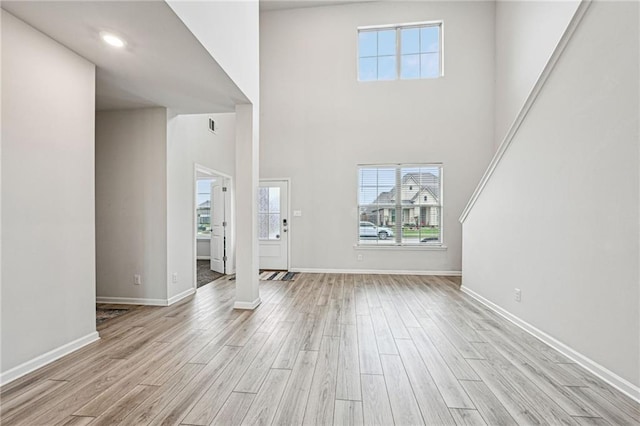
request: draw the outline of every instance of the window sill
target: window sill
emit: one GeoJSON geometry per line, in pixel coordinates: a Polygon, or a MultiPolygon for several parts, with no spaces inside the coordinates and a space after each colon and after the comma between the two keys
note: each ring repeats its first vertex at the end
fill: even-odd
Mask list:
{"type": "Polygon", "coordinates": [[[387,245],[362,245],[354,244],[353,248],[356,250],[394,250],[398,250],[402,251],[406,250],[411,251],[444,251],[448,250],[448,247],[444,245],[395,245],[391,244],[387,245]]]}

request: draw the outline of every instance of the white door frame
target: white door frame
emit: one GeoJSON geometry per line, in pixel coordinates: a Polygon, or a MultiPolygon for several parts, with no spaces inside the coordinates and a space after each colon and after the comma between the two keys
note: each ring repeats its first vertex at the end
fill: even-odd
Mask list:
{"type": "Polygon", "coordinates": [[[291,178],[260,178],[258,183],[266,182],[283,181],[287,181],[287,199],[286,214],[288,222],[287,243],[287,271],[291,270],[290,269],[291,261],[291,244],[292,240],[291,236],[293,231],[293,224],[291,212],[291,193],[292,195],[291,187],[291,178]]]}
{"type": "Polygon", "coordinates": [[[228,258],[226,270],[227,275],[235,273],[235,215],[233,197],[234,185],[232,176],[215,170],[194,162],[192,193],[193,198],[192,215],[193,266],[193,288],[197,290],[197,206],[197,188],[198,172],[203,173],[212,177],[221,177],[229,181],[228,190],[228,196],[224,197],[225,201],[229,206],[225,205],[225,212],[227,224],[226,237],[227,243],[225,256],[228,258]]]}

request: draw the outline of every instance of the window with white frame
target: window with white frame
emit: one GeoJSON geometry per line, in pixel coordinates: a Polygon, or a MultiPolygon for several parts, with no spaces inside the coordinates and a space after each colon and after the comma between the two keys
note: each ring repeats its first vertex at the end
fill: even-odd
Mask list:
{"type": "Polygon", "coordinates": [[[442,164],[428,164],[406,165],[358,165],[358,244],[391,246],[408,245],[426,246],[442,244],[442,164]]]}
{"type": "Polygon", "coordinates": [[[407,79],[419,79],[436,78],[442,76],[442,22],[429,22],[412,24],[375,27],[363,27],[358,29],[358,81],[364,81],[407,79]]]}

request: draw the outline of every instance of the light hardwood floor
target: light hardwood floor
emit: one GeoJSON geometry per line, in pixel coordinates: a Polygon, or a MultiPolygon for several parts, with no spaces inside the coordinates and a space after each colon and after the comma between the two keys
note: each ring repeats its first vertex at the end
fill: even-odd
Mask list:
{"type": "Polygon", "coordinates": [[[458,291],[458,278],[376,275],[300,274],[294,282],[261,281],[262,304],[254,312],[233,310],[234,282],[224,279],[200,288],[194,297],[167,308],[143,307],[99,326],[101,340],[1,388],[1,425],[124,425],[355,424],[407,425],[484,424],[494,425],[565,424],[601,425],[639,424],[640,406],[556,352],[458,291]]]}

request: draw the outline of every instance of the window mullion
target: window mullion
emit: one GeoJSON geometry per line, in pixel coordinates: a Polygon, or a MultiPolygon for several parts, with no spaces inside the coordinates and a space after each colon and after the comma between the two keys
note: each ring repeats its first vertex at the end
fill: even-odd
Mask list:
{"type": "Polygon", "coordinates": [[[379,51],[379,34],[377,30],[376,33],[376,61],[375,59],[376,67],[376,80],[379,80],[379,56],[380,58],[379,51]]]}
{"type": "MultiPolygon", "coordinates": [[[[379,194],[380,192],[380,169],[376,167],[376,193],[379,194]]],[[[377,215],[378,221],[379,219],[379,206],[380,202],[376,203],[377,215]]],[[[376,245],[380,244],[380,242],[378,238],[376,238],[376,245]]],[[[379,225],[379,222],[375,222],[375,225],[379,225]]],[[[379,197],[379,196],[380,195],[376,196],[379,197]]]]}
{"type": "Polygon", "coordinates": [[[422,68],[421,70],[422,64],[422,32],[420,29],[418,32],[418,69],[419,71],[418,78],[422,78],[422,68]]]}
{"type": "Polygon", "coordinates": [[[399,244],[402,242],[402,203],[401,172],[401,167],[397,167],[395,171],[395,184],[396,192],[395,196],[396,200],[395,207],[396,212],[395,233],[395,242],[399,244]]]}
{"type": "Polygon", "coordinates": [[[399,80],[401,79],[400,75],[401,69],[401,32],[400,27],[396,28],[396,79],[399,80]]]}

